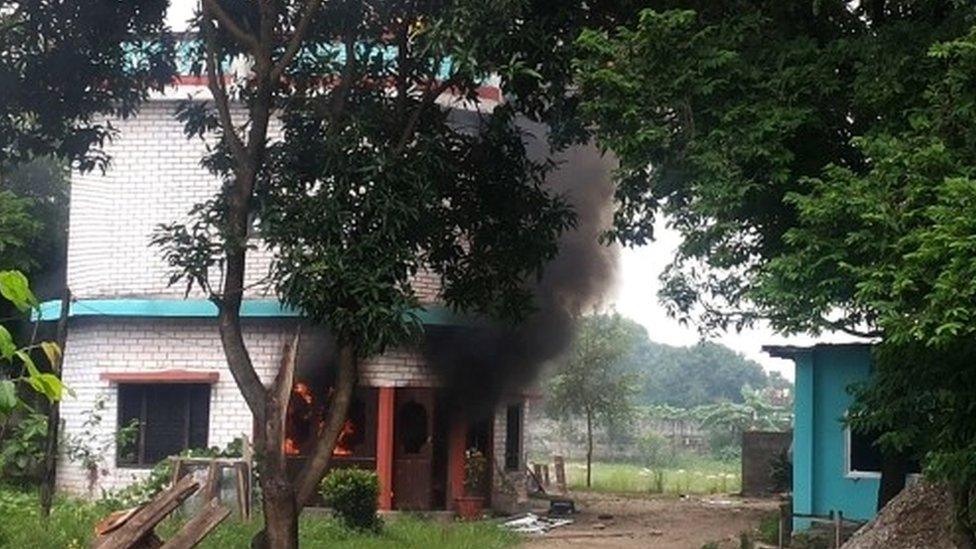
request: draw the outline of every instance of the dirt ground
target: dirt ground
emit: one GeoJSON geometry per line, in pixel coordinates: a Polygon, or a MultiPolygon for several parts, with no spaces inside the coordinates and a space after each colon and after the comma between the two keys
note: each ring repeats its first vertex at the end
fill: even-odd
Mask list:
{"type": "Polygon", "coordinates": [[[774,500],[746,499],[728,496],[640,497],[603,494],[573,494],[578,511],[574,524],[554,529],[545,535],[531,537],[524,546],[533,549],[580,548],[617,549],[633,548],[698,549],[708,542],[720,542],[721,547],[738,547],[739,533],[755,528],[764,516],[776,512],[778,503],[774,500]]]}

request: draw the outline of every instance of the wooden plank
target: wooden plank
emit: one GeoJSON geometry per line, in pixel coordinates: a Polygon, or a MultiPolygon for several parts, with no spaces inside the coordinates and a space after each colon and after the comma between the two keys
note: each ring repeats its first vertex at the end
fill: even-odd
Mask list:
{"type": "Polygon", "coordinates": [[[208,500],[212,498],[219,498],[220,492],[221,466],[215,461],[211,461],[208,470],[207,482],[204,495],[208,500]]]}
{"type": "Polygon", "coordinates": [[[187,475],[171,488],[160,493],[130,518],[126,523],[110,534],[96,541],[94,548],[99,549],[127,549],[134,546],[154,529],[156,525],[164,519],[191,495],[199,489],[200,485],[191,475],[187,475]]]}
{"type": "Polygon", "coordinates": [[[221,505],[217,498],[212,498],[197,515],[191,519],[169,540],[163,544],[162,549],[189,549],[194,547],[216,527],[231,514],[231,510],[225,506],[221,505]]]}
{"type": "Polygon", "coordinates": [[[250,520],[250,508],[249,510],[250,496],[247,487],[247,468],[244,463],[240,463],[235,466],[235,476],[236,482],[237,500],[239,508],[239,512],[242,520],[250,520]]]}
{"type": "Polygon", "coordinates": [[[173,472],[171,481],[171,485],[175,485],[180,480],[181,476],[183,461],[178,457],[174,457],[176,458],[172,458],[174,462],[173,465],[173,472]]]}
{"type": "Polygon", "coordinates": [[[567,492],[566,476],[565,471],[565,464],[563,456],[558,455],[553,458],[556,480],[556,489],[559,493],[564,494],[567,492]]]}
{"type": "MultiPolygon", "coordinates": [[[[223,458],[201,457],[179,457],[180,461],[185,465],[195,465],[199,466],[204,465],[208,465],[211,463],[216,463],[223,466],[232,466],[245,461],[244,458],[223,458]]],[[[169,459],[177,459],[175,456],[169,459]]]]}

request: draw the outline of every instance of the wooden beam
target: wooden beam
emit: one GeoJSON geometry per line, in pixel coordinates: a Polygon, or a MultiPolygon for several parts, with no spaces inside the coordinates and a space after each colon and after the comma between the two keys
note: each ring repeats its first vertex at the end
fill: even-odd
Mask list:
{"type": "Polygon", "coordinates": [[[218,498],[212,498],[199,513],[187,522],[174,537],[164,543],[161,549],[190,549],[194,547],[215,528],[230,515],[231,511],[225,506],[221,505],[218,498]]]}
{"type": "Polygon", "coordinates": [[[454,499],[464,496],[465,459],[466,441],[468,428],[467,421],[460,417],[454,417],[450,427],[448,445],[448,496],[447,507],[454,510],[454,499]]]}
{"type": "Polygon", "coordinates": [[[391,510],[393,497],[393,470],[394,448],[394,421],[395,387],[380,387],[378,396],[376,457],[376,471],[380,486],[378,501],[378,507],[382,510],[391,510]]]}
{"type": "Polygon", "coordinates": [[[158,494],[147,504],[140,509],[121,526],[110,534],[96,541],[94,548],[99,549],[126,549],[134,545],[151,533],[157,524],[163,520],[185,500],[200,488],[200,483],[194,479],[192,475],[186,475],[176,485],[158,494]]]}

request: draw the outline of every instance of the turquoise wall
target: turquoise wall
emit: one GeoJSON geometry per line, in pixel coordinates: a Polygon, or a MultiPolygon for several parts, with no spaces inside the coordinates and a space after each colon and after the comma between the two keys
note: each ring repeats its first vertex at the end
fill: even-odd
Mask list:
{"type": "MultiPolygon", "coordinates": [[[[853,399],[846,389],[851,385],[867,379],[871,371],[871,358],[870,347],[866,345],[822,345],[796,352],[793,356],[796,366],[795,388],[794,467],[794,513],[826,515],[833,511],[841,511],[846,518],[865,520],[874,518],[879,482],[879,478],[855,478],[845,473],[846,444],[843,419],[853,399]]],[[[795,528],[802,529],[809,525],[809,520],[795,519],[795,528]]]]}

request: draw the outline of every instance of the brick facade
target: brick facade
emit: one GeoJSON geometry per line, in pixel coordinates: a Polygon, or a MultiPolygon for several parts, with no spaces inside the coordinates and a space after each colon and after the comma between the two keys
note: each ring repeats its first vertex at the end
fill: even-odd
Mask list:
{"type": "Polygon", "coordinates": [[[499,404],[495,412],[493,427],[492,477],[493,481],[492,492],[492,507],[497,510],[508,513],[514,513],[522,511],[528,502],[528,498],[525,471],[527,466],[524,448],[525,432],[527,428],[527,419],[529,411],[529,401],[523,397],[513,396],[505,399],[499,404]],[[521,425],[520,432],[522,436],[521,448],[518,468],[513,470],[507,469],[505,461],[507,437],[507,406],[522,403],[521,425]]]}
{"type": "MultiPolygon", "coordinates": [[[[168,268],[149,240],[159,224],[185,220],[190,207],[214,196],[220,182],[199,165],[207,147],[201,140],[185,138],[181,124],[172,117],[177,102],[164,99],[147,102],[137,117],[113,122],[119,135],[105,147],[113,162],[106,173],[72,174],[67,280],[75,299],[133,298],[167,300],[184,300],[185,285],[168,286],[168,268]]],[[[227,368],[214,319],[113,318],[99,317],[72,318],[65,353],[64,382],[75,393],[62,402],[63,448],[94,433],[87,445],[105,449],[92,495],[120,487],[146,474],[147,469],[115,467],[115,438],[118,409],[118,384],[108,379],[114,374],[176,370],[218,373],[217,379],[211,386],[208,445],[222,447],[237,437],[251,434],[252,417],[227,368]],[[100,422],[93,428],[82,425],[99,400],[105,401],[100,422]]],[[[442,385],[415,349],[393,349],[360,365],[360,385],[379,387],[435,387],[442,385]]],[[[254,366],[262,380],[269,383],[277,370],[283,344],[292,337],[291,320],[246,321],[244,335],[254,366]]],[[[259,244],[248,256],[246,298],[273,298],[265,281],[272,261],[272,252],[259,244]]],[[[88,494],[88,478],[83,467],[63,454],[58,471],[58,487],[76,494],[88,494]]],[[[423,303],[437,303],[440,285],[433,273],[421,272],[414,286],[423,303]]],[[[503,406],[494,444],[504,457],[505,416],[503,406]]],[[[188,297],[205,298],[195,289],[188,297]]]]}
{"type": "MultiPolygon", "coordinates": [[[[85,411],[93,408],[99,399],[104,399],[105,406],[99,426],[100,436],[91,446],[108,448],[94,493],[119,487],[145,474],[145,469],[116,468],[114,434],[117,430],[117,384],[104,379],[106,374],[182,370],[220,373],[217,382],[212,385],[208,445],[222,447],[243,435],[251,436],[252,417],[226,365],[216,325],[212,320],[134,319],[77,319],[71,326],[65,357],[64,381],[76,394],[63,400],[62,409],[66,437],[76,440],[84,438],[85,411]]],[[[393,350],[385,354],[365,361],[360,368],[360,384],[365,386],[430,387],[439,384],[416,351],[393,350]]],[[[244,335],[255,369],[263,381],[270,383],[277,371],[283,347],[294,335],[290,322],[252,321],[245,325],[244,335]]],[[[61,488],[74,493],[87,493],[88,481],[83,467],[64,456],[59,467],[58,483],[61,488]]]]}

